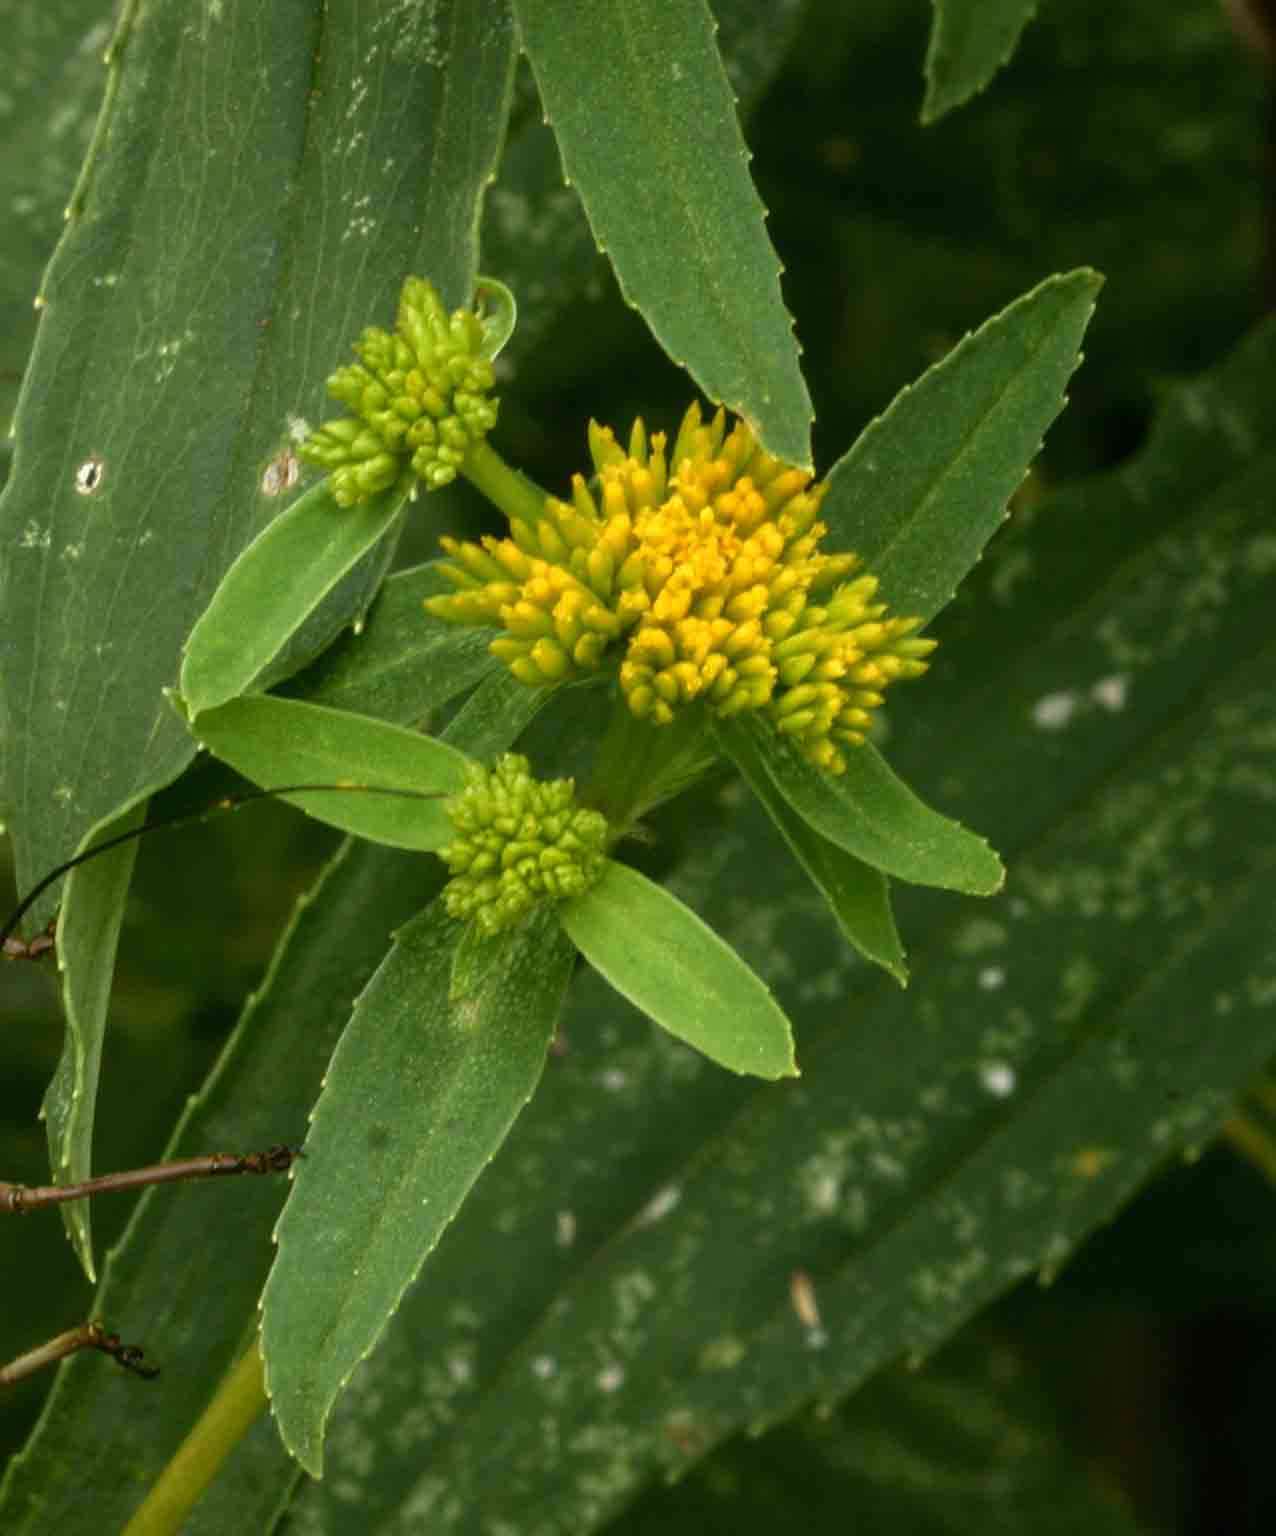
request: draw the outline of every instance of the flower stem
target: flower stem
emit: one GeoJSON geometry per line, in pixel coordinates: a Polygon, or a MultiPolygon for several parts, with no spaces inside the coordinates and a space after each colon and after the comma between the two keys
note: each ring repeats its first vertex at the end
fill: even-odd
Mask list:
{"type": "Polygon", "coordinates": [[[261,1358],[255,1341],[224,1379],[205,1411],[185,1439],[125,1528],[124,1536],[172,1536],[181,1529],[189,1513],[229,1455],[267,1405],[261,1358]]]}
{"type": "Polygon", "coordinates": [[[704,711],[690,708],[679,713],[669,725],[655,726],[632,715],[623,697],[616,695],[604,737],[598,750],[591,778],[578,797],[581,804],[603,812],[610,826],[612,843],[625,835],[629,827],[658,804],[680,792],[705,773],[718,756],[704,711]]]}
{"type": "Polygon", "coordinates": [[[516,518],[534,524],[543,514],[546,494],[540,487],[505,462],[486,440],[480,440],[469,449],[461,466],[461,473],[511,520],[516,518]]]}

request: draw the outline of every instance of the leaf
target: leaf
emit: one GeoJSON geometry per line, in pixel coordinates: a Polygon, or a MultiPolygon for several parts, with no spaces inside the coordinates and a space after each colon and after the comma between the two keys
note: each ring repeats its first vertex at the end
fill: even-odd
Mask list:
{"type": "Polygon", "coordinates": [[[495,631],[446,623],[424,610],[424,598],[455,589],[440,576],[433,562],[399,572],[389,577],[360,630],[346,634],[304,672],[291,679],[285,692],[311,702],[408,725],[423,722],[430,713],[488,676],[507,669],[488,652],[495,631]]]}
{"type": "Polygon", "coordinates": [[[265,789],[290,784],[367,786],[370,791],[402,788],[438,799],[415,799],[374,792],[291,794],[281,797],[327,824],[396,847],[432,852],[454,834],[444,808],[446,798],[464,788],[467,757],[439,740],[377,720],[269,695],[246,696],[197,716],[191,725],[203,745],[265,789]]]}
{"type": "Polygon", "coordinates": [[[261,531],[229,568],[184,645],[179,690],[191,716],[216,707],[245,692],[335,586],[373,546],[388,533],[408,502],[408,491],[400,486],[382,493],[363,506],[341,509],[332,499],[325,478],[261,531]]]}
{"type": "Polygon", "coordinates": [[[1023,28],[1036,12],[1038,0],[934,0],[934,17],[925,66],[927,86],[920,120],[927,125],[980,92],[1012,54],[1023,28]]]}
{"type": "MultiPolygon", "coordinates": [[[[590,368],[601,347],[616,349],[623,343],[611,326],[601,335],[598,296],[610,287],[611,272],[597,247],[576,193],[564,184],[560,154],[552,132],[539,111],[516,112],[496,183],[484,205],[482,239],[485,265],[504,273],[519,296],[519,320],[507,353],[527,389],[544,390],[581,355],[590,368]],[[572,304],[588,303],[593,311],[589,328],[556,328],[572,304]]],[[[801,7],[789,0],[781,7],[769,0],[726,0],[713,8],[718,30],[716,39],[731,87],[746,117],[780,69],[801,20],[801,7]]]]}
{"type": "Polygon", "coordinates": [[[763,982],[690,908],[634,870],[610,861],[601,879],[587,891],[558,908],[564,930],[584,956],[617,991],[665,1029],[729,1070],[770,1079],[797,1075],[790,1025],[763,982]]]}
{"type": "Polygon", "coordinates": [[[502,938],[503,962],[486,970],[479,990],[455,1002],[448,995],[459,928],[436,903],[398,932],[390,954],[356,1004],[354,1014],[332,1058],[306,1143],[307,1155],[277,1229],[279,1253],[263,1296],[262,1345],[272,1410],[285,1443],[314,1477],[322,1474],[324,1422],[339,1391],[375,1343],[430,1250],[530,1097],[541,1074],[571,966],[571,951],[548,913],[502,938]]]}
{"type": "Polygon", "coordinates": [[[176,679],[180,647],[229,563],[278,509],[262,482],[291,442],[289,419],[326,413],[324,380],[364,324],[391,313],[404,273],[427,271],[450,304],[464,302],[474,283],[476,210],[500,144],[513,54],[509,14],[494,0],[394,26],[377,8],[332,16],[315,0],[282,10],[231,0],[193,25],[187,5],[168,0],[124,11],[96,153],[42,288],[43,318],[18,417],[14,470],[0,506],[7,653],[4,680],[7,735],[17,746],[7,769],[19,884],[27,887],[99,825],[176,775],[189,759],[192,745],[159,693],[176,679]],[[79,495],[75,475],[96,454],[103,461],[97,490],[79,495]],[[190,103],[216,100],[216,123],[190,103]]]}
{"type": "MultiPolygon", "coordinates": [[[[881,872],[818,833],[785,800],[758,761],[748,777],[749,786],[780,833],[788,847],[823,897],[846,939],[869,960],[885,969],[902,987],[908,983],[908,968],[890,904],[889,879],[881,872]]],[[[740,750],[748,750],[741,742],[740,750]]]]}
{"type": "Polygon", "coordinates": [[[830,530],[829,548],[853,549],[881,582],[881,596],[899,613],[929,619],[946,605],[1006,516],[1006,505],[1039,449],[1043,435],[1065,404],[1064,388],[1080,359],[1079,346],[1103,279],[1085,268],[1048,279],[968,336],[912,385],[906,386],[830,471],[821,514],[830,530]]]}
{"type": "Polygon", "coordinates": [[[764,803],[769,783],[815,832],[874,868],[906,881],[979,895],[990,895],[1000,889],[1005,877],[999,858],[983,839],[927,807],[891,770],[870,743],[848,752],[846,772],[837,776],[822,772],[807,761],[793,745],[759,720],[738,718],[718,722],[715,729],[724,748],[750,784],[761,783],[764,803]]]}
{"type": "MultiPolygon", "coordinates": [[[[934,1361],[889,1367],[846,1404],[822,1404],[762,1437],[738,1436],[673,1487],[655,1488],[607,1527],[612,1536],[691,1536],[736,1530],[802,1530],[806,1536],[841,1536],[848,1531],[906,1532],[908,1536],[1000,1536],[1030,1531],[1036,1536],[1139,1536],[1126,1493],[1070,1448],[1067,1428],[1042,1399],[1039,1361],[1001,1330],[977,1324],[934,1361]]],[[[821,1348],[819,1322],[807,1328],[808,1348],[821,1348]]],[[[807,1280],[817,1308],[819,1288],[807,1280]]]]}
{"type": "MultiPolygon", "coordinates": [[[[66,878],[57,934],[57,951],[83,955],[89,960],[67,976],[63,991],[66,1025],[59,1062],[42,1101],[53,1182],[74,1183],[91,1176],[96,1096],[91,1090],[98,1082],[113,972],[113,959],[124,912],[124,900],[138,850],[134,842],[78,867],[66,878]]],[[[97,1279],[92,1250],[90,1201],[73,1201],[60,1206],[63,1224],[80,1265],[91,1283],[97,1279]]],[[[144,808],[138,807],[119,821],[115,830],[122,832],[142,823],[144,808]]]]}
{"type": "Polygon", "coordinates": [[[745,418],[773,454],[797,465],[810,465],[810,400],[799,369],[797,344],[779,290],[779,263],[766,234],[763,209],[747,172],[747,154],[713,32],[713,20],[703,0],[600,0],[587,6],[562,6],[547,0],[514,0],[522,39],[561,152],[566,178],[577,188],[598,245],[609,254],[624,297],[640,311],[669,357],[690,372],[705,395],[745,418]]]}

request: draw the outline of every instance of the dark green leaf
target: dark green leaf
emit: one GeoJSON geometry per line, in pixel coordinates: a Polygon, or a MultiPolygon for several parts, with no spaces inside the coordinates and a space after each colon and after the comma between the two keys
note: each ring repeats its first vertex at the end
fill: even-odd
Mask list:
{"type": "Polygon", "coordinates": [[[1050,424],[1063,408],[1065,387],[1080,358],[1079,346],[1103,279],[1084,269],[1048,279],[966,338],[916,382],[904,389],[831,470],[822,514],[831,531],[830,547],[854,550],[881,583],[881,594],[898,613],[929,619],[948,602],[1006,516],[1007,502],[1023,478],[1050,424]]]}
{"type": "Polygon", "coordinates": [[[564,903],[559,910],[564,929],[588,961],[623,996],[668,1031],[730,1070],[771,1079],[797,1075],[790,1024],[762,980],[694,912],[665,890],[624,865],[609,863],[602,878],[584,894],[564,903]]]}
{"type": "Polygon", "coordinates": [[[401,789],[438,798],[419,799],[379,793],[300,793],[283,797],[320,821],[391,846],[429,852],[439,847],[453,835],[444,808],[445,799],[464,788],[467,757],[442,741],[377,720],[270,695],[246,696],[197,716],[191,727],[202,744],[263,788],[276,788],[287,784],[368,786],[369,790],[401,789]]]}
{"type": "Polygon", "coordinates": [[[743,416],[777,457],[809,466],[810,400],[798,366],[798,349],[779,289],[779,263],[765,231],[764,211],[751,182],[733,99],[714,40],[713,20],[703,0],[597,0],[589,5],[564,6],[549,0],[515,0],[521,33],[563,160],[566,177],[577,188],[599,246],[608,252],[625,298],[640,310],[668,355],[689,371],[705,395],[743,416]]]}
{"type": "MultiPolygon", "coordinates": [[[[238,0],[193,15],[181,0],[123,7],[94,145],[40,292],[41,324],[16,417],[13,469],[0,500],[0,570],[6,638],[0,693],[5,805],[22,889],[184,767],[193,746],[161,694],[176,679],[180,646],[232,558],[277,511],[277,494],[295,468],[292,437],[301,417],[324,414],[324,379],[365,323],[390,312],[405,272],[427,272],[451,304],[468,299],[475,271],[477,207],[501,142],[513,57],[512,23],[501,1],[444,7],[392,27],[378,8],[332,14],[316,0],[265,7],[238,0]],[[451,61],[446,75],[426,44],[445,45],[451,61]]],[[[90,1114],[113,945],[87,952],[70,939],[59,952],[68,1008],[80,1019],[71,1049],[79,1079],[59,1079],[81,1115],[90,1114]]],[[[326,616],[332,628],[367,604],[357,570],[341,589],[350,610],[326,616]]],[[[114,933],[120,913],[84,924],[93,933],[114,933]]],[[[52,891],[31,918],[38,927],[57,904],[52,891]]],[[[42,131],[57,137],[61,103],[42,131]]]]}
{"type": "Polygon", "coordinates": [[[907,881],[985,896],[999,890],[1005,877],[999,858],[983,839],[930,809],[899,779],[869,743],[847,753],[846,772],[833,776],[814,767],[790,742],[754,718],[739,717],[719,722],[716,728],[725,750],[751,784],[763,776],[815,832],[874,868],[907,881]]]}
{"type": "Polygon", "coordinates": [[[190,716],[212,709],[244,693],[337,584],[392,527],[408,500],[407,488],[398,487],[382,493],[365,505],[342,509],[333,500],[324,479],[264,528],[231,565],[184,645],[179,690],[190,716]]]}
{"type": "Polygon", "coordinates": [[[78,843],[87,830],[176,775],[192,747],[160,695],[176,678],[180,646],[233,557],[276,512],[279,470],[292,446],[290,420],[327,414],[324,381],[364,324],[390,316],[404,274],[426,272],[453,305],[467,300],[474,280],[476,209],[500,142],[513,53],[511,24],[503,5],[454,5],[393,27],[376,8],[332,16],[315,0],[268,7],[232,0],[192,25],[188,5],[165,0],[143,11],[128,6],[97,152],[43,286],[44,317],[18,417],[14,472],[0,505],[9,646],[4,673],[8,739],[23,745],[7,765],[19,882],[26,886],[78,843]],[[96,490],[80,495],[76,476],[96,455],[103,461],[96,490]],[[191,107],[196,101],[217,101],[216,119],[191,107]]]}
{"type": "Polygon", "coordinates": [[[980,92],[998,70],[1010,58],[1022,30],[1037,10],[1037,0],[933,0],[934,17],[925,68],[927,87],[921,115],[922,123],[931,123],[980,92]]]}
{"type": "Polygon", "coordinates": [[[280,1251],[263,1296],[262,1345],[272,1409],[286,1445],[314,1477],[322,1472],[324,1424],[334,1401],[359,1361],[369,1353],[428,1254],[532,1093],[542,1070],[571,967],[571,950],[548,912],[496,941],[504,953],[485,969],[478,990],[456,1000],[450,996],[453,955],[460,931],[436,903],[397,933],[390,954],[356,1004],[352,1018],[331,1060],[306,1143],[306,1155],[276,1232],[280,1251]]]}
{"type": "Polygon", "coordinates": [[[397,573],[388,579],[360,630],[344,636],[305,672],[293,678],[285,691],[311,702],[408,725],[423,722],[430,713],[496,670],[506,670],[488,651],[494,631],[445,623],[423,609],[424,598],[455,590],[430,563],[397,573]]]}
{"type": "MultiPolygon", "coordinates": [[[[609,286],[609,268],[596,245],[575,191],[564,186],[561,158],[551,130],[537,110],[512,127],[497,181],[485,205],[482,239],[483,261],[513,285],[519,298],[519,320],[507,354],[530,387],[551,387],[558,366],[571,366],[571,357],[564,359],[564,335],[560,330],[551,347],[546,345],[570,305],[586,302],[598,312],[597,296],[609,286]]],[[[798,0],[727,0],[714,5],[718,43],[732,90],[746,116],[780,68],[802,13],[798,0]]],[[[586,332],[572,330],[582,356],[590,357],[614,339],[610,334],[601,338],[593,323],[586,332]]]]}

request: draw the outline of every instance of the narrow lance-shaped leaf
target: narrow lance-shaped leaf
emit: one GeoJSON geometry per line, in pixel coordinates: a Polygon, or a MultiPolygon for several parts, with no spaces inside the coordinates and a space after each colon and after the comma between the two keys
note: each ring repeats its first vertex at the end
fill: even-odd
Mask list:
{"type": "Polygon", "coordinates": [[[548,912],[491,941],[501,954],[489,958],[470,995],[451,996],[453,958],[460,930],[437,902],[399,931],[391,952],[360,999],[328,1069],[306,1144],[307,1154],[278,1227],[279,1253],[263,1298],[262,1345],[272,1406],[283,1440],[311,1474],[321,1475],[323,1429],[330,1408],[357,1363],[369,1353],[439,1236],[506,1135],[540,1077],[571,969],[571,948],[548,912]]]}
{"type": "Polygon", "coordinates": [[[726,751],[750,783],[761,782],[764,801],[768,782],[815,831],[871,866],[906,881],[985,896],[1000,890],[1005,874],[997,855],[983,839],[926,806],[894,773],[869,743],[847,752],[847,770],[839,775],[826,774],[809,763],[792,744],[760,722],[740,717],[718,722],[716,729],[726,751]]]}
{"type": "Polygon", "coordinates": [[[1064,407],[1066,383],[1080,360],[1079,346],[1103,279],[1087,268],[1048,279],[964,339],[915,383],[905,387],[831,470],[821,513],[830,530],[829,546],[854,550],[881,582],[881,594],[897,612],[929,619],[946,605],[1004,519],[1008,500],[1022,480],[1050,424],[1064,407]]]}
{"type": "Polygon", "coordinates": [[[891,907],[888,876],[816,831],[786,800],[759,763],[756,771],[749,774],[748,783],[790,849],[828,905],[844,936],[862,955],[888,972],[902,986],[908,983],[908,968],[891,907]]]}
{"type": "MultiPolygon", "coordinates": [[[[72,871],[64,886],[57,938],[58,947],[87,957],[65,979],[63,990],[66,1026],[59,1062],[44,1096],[40,1114],[45,1121],[53,1181],[60,1183],[76,1183],[91,1176],[96,1096],[117,938],[124,914],[124,902],[137,852],[137,843],[127,843],[112,852],[89,861],[72,871]]],[[[91,1236],[91,1201],[81,1200],[60,1205],[62,1220],[77,1258],[91,1282],[96,1279],[91,1236]]],[[[145,807],[137,807],[116,825],[121,832],[142,821],[145,807]]]]}
{"type": "Polygon", "coordinates": [[[362,506],[342,508],[332,499],[326,479],[311,489],[257,535],[230,567],[185,644],[179,690],[191,715],[214,708],[245,692],[344,575],[389,531],[407,501],[407,488],[395,486],[362,506]]]}
{"type": "Polygon", "coordinates": [[[569,178],[579,193],[598,243],[610,256],[623,294],[643,315],[666,352],[690,373],[707,396],[743,416],[774,455],[798,465],[809,465],[811,405],[798,365],[798,349],[779,288],[779,262],[766,233],[762,206],[750,178],[732,95],[714,39],[714,22],[704,0],[591,0],[591,4],[565,5],[549,0],[514,0],[523,40],[569,178]]]}
{"type": "Polygon", "coordinates": [[[930,124],[981,91],[1011,55],[1023,29],[1037,9],[1037,0],[933,0],[934,15],[925,66],[926,92],[921,114],[922,123],[930,124]]]}
{"type": "Polygon", "coordinates": [[[289,795],[284,798],[325,823],[394,847],[432,851],[447,841],[453,831],[444,811],[445,798],[464,786],[467,756],[441,741],[382,721],[269,695],[243,697],[196,717],[191,726],[201,743],[253,781],[267,788],[289,784],[347,783],[385,789],[398,788],[441,797],[431,800],[376,793],[289,795]]]}
{"type": "Polygon", "coordinates": [[[797,1075],[790,1024],[766,986],[733,949],[676,897],[628,867],[610,861],[601,879],[585,893],[562,904],[559,910],[563,927],[588,961],[621,993],[665,1029],[731,1070],[772,1079],[797,1075]]]}

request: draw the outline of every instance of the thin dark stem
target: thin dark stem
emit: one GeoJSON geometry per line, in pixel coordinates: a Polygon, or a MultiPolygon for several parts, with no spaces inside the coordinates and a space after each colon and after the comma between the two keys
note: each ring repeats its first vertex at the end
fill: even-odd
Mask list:
{"type": "Polygon", "coordinates": [[[96,1349],[111,1356],[125,1369],[145,1379],[152,1379],[159,1374],[158,1368],[145,1365],[141,1347],[123,1344],[117,1334],[109,1333],[98,1321],[90,1321],[56,1336],[37,1348],[17,1357],[7,1365],[0,1367],[0,1386],[7,1386],[26,1378],[46,1366],[87,1348],[96,1349]]]}
{"type": "Polygon", "coordinates": [[[31,1186],[0,1181],[0,1212],[19,1214],[42,1207],[114,1191],[136,1189],[160,1184],[246,1174],[266,1174],[287,1171],[302,1153],[300,1148],[279,1144],[263,1152],[240,1155],[221,1153],[166,1162],[97,1177],[74,1184],[31,1186]]]}
{"type": "Polygon", "coordinates": [[[398,787],[332,782],[323,784],[299,784],[252,791],[219,800],[201,811],[177,813],[112,836],[56,866],[28,891],[0,930],[0,947],[7,956],[17,958],[35,957],[50,947],[37,938],[28,944],[14,937],[23,917],[45,891],[64,875],[95,857],[155,830],[198,825],[216,816],[260,800],[293,794],[330,792],[359,793],[421,799],[441,799],[441,793],[419,791],[398,787]]]}

